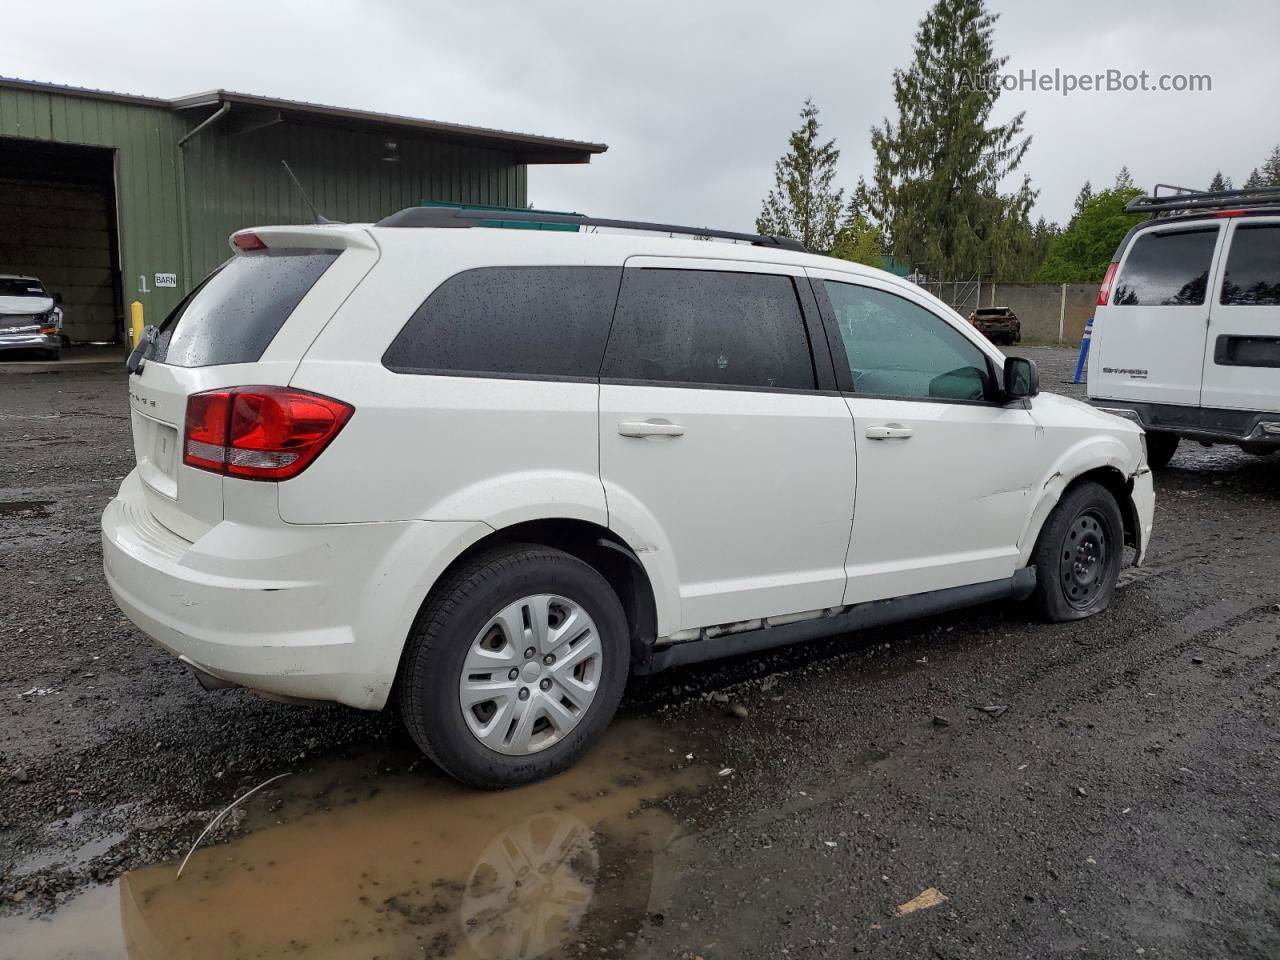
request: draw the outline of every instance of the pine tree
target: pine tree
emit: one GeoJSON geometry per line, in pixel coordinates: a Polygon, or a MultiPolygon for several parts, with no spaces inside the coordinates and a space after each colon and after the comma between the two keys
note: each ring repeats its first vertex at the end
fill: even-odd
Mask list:
{"type": "Polygon", "coordinates": [[[1117,175],[1115,181],[1114,190],[1129,190],[1134,188],[1135,186],[1132,176],[1126,164],[1121,169],[1117,175]]]}
{"type": "Polygon", "coordinates": [[[1230,177],[1225,177],[1220,170],[1215,173],[1208,187],[1208,192],[1216,192],[1229,190],[1233,189],[1232,181],[1230,177]]]}
{"type": "Polygon", "coordinates": [[[1258,168],[1254,168],[1243,184],[1244,189],[1255,189],[1267,185],[1264,181],[1263,177],[1258,168]]]}
{"type": "Polygon", "coordinates": [[[1072,215],[1068,223],[1068,229],[1075,224],[1083,212],[1086,206],[1093,195],[1091,181],[1087,180],[1075,199],[1072,215]]]}
{"type": "Polygon", "coordinates": [[[789,151],[775,163],[775,187],[769,191],[756,222],[758,233],[791,237],[799,240],[813,252],[827,252],[833,247],[843,203],[843,190],[832,190],[839,153],[834,140],[819,144],[818,109],[808,97],[800,113],[803,124],[789,135],[789,151]]]}
{"type": "Polygon", "coordinates": [[[983,0],[938,0],[918,27],[911,66],[894,71],[893,86],[898,118],[871,129],[875,168],[868,211],[883,229],[894,254],[935,277],[951,279],[979,274],[1002,274],[1030,237],[1029,211],[1036,195],[1026,177],[1011,195],[998,192],[1002,178],[1018,169],[1031,140],[1022,136],[1023,113],[1002,124],[988,125],[1000,88],[993,80],[1008,59],[993,54],[992,34],[996,16],[987,11],[983,0]]]}
{"type": "Polygon", "coordinates": [[[1280,145],[1276,145],[1262,166],[1260,172],[1262,180],[1262,186],[1280,187],[1280,145]]]}

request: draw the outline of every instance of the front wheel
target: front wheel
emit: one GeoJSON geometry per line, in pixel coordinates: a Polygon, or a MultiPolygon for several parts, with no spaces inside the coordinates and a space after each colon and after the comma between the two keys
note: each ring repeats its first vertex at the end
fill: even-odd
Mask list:
{"type": "Polygon", "coordinates": [[[574,764],[609,723],[621,699],[629,666],[628,630],[621,604],[608,582],[591,566],[562,551],[544,547],[516,545],[479,556],[440,583],[414,625],[400,680],[399,698],[403,720],[418,746],[446,772],[469,784],[486,788],[510,787],[548,777],[574,764]]]}
{"type": "Polygon", "coordinates": [[[1054,622],[1081,619],[1099,613],[1109,605],[1121,565],[1123,550],[1123,521],[1119,506],[1109,490],[1097,483],[1085,482],[1069,490],[1047,519],[1033,554],[1037,575],[1035,599],[1043,615],[1054,622]]]}

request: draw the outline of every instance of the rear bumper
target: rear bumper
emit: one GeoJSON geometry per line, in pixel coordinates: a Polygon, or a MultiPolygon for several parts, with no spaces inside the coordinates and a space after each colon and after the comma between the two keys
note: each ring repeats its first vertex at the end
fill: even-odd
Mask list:
{"type": "Polygon", "coordinates": [[[1271,445],[1280,445],[1280,413],[1274,412],[1220,409],[1108,399],[1090,397],[1088,401],[1092,406],[1136,422],[1148,431],[1172,433],[1189,439],[1223,443],[1271,445]]]}
{"type": "Polygon", "coordinates": [[[228,683],[286,697],[339,702],[362,709],[380,709],[387,701],[410,624],[430,584],[425,578],[433,566],[423,554],[446,551],[460,524],[436,524],[418,521],[302,526],[258,526],[222,521],[193,544],[164,528],[148,511],[136,471],[128,476],[101,518],[105,577],[118,606],[147,636],[197,670],[228,683]]]}

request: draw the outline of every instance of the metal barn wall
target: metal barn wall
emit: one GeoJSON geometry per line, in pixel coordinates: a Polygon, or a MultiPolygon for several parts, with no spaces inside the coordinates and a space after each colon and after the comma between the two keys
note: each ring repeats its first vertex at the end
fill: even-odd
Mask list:
{"type": "MultiPolygon", "coordinates": [[[[132,101],[112,100],[0,87],[0,136],[114,148],[116,153],[116,203],[124,299],[134,299],[141,275],[148,275],[147,287],[153,289],[148,272],[169,271],[190,274],[183,257],[185,208],[180,157],[176,144],[188,125],[163,103],[151,103],[140,97],[132,101]]],[[[162,317],[178,300],[183,290],[159,290],[142,296],[149,319],[162,317]]]]}
{"type": "Polygon", "coordinates": [[[227,236],[244,226],[311,222],[312,216],[279,164],[286,159],[326,217],[349,222],[370,221],[426,199],[517,206],[526,205],[527,168],[506,151],[463,147],[396,129],[372,130],[288,121],[254,129],[251,122],[237,121],[237,108],[178,147],[178,142],[212,111],[176,111],[165,101],[139,97],[80,95],[74,92],[31,90],[0,85],[0,136],[115,149],[116,210],[124,305],[140,299],[148,323],[158,323],[189,289],[229,255],[227,236]],[[177,287],[155,287],[155,274],[177,274],[177,287]],[[387,140],[397,143],[398,163],[383,162],[387,140]]]}
{"type": "Polygon", "coordinates": [[[183,145],[191,235],[191,271],[197,280],[229,256],[227,237],[238,229],[258,225],[313,222],[311,213],[280,163],[286,160],[320,211],[329,220],[368,222],[428,199],[516,206],[525,205],[525,168],[507,152],[462,147],[392,131],[378,133],[288,121],[235,133],[236,107],[229,114],[197,134],[183,145]],[[396,142],[397,162],[383,161],[387,140],[396,142]]]}

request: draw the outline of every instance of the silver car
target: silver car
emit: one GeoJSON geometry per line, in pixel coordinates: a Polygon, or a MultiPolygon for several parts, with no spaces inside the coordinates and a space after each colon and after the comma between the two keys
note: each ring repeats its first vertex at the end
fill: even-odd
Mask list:
{"type": "Polygon", "coordinates": [[[0,274],[0,352],[19,350],[38,351],[47,359],[58,359],[62,342],[63,315],[58,295],[48,293],[40,280],[32,277],[0,274]]]}

